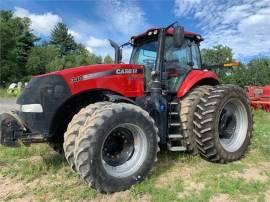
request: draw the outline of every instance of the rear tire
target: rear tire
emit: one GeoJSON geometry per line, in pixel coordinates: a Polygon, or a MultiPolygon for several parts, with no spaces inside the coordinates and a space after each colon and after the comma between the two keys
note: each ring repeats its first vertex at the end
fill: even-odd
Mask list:
{"type": "Polygon", "coordinates": [[[179,106],[179,114],[180,120],[182,127],[182,132],[184,139],[183,145],[185,145],[188,153],[194,154],[194,155],[198,153],[197,150],[196,146],[195,135],[193,131],[193,127],[194,113],[199,102],[201,97],[202,97],[212,88],[214,88],[212,86],[208,86],[204,85],[206,86],[199,86],[193,89],[180,101],[179,106]]]}
{"type": "Polygon", "coordinates": [[[196,136],[197,147],[202,157],[212,162],[217,162],[224,163],[237,160],[244,156],[248,148],[252,133],[252,114],[246,93],[242,88],[234,85],[220,85],[222,86],[217,86],[208,93],[202,97],[195,111],[194,126],[194,132],[196,136]]]}
{"type": "Polygon", "coordinates": [[[66,159],[73,170],[76,170],[76,168],[74,160],[74,155],[75,141],[79,133],[80,128],[84,125],[85,122],[88,117],[95,113],[96,110],[107,105],[112,104],[109,102],[100,102],[92,104],[91,104],[86,107],[82,109],[76,114],[68,125],[67,131],[65,132],[64,137],[64,142],[63,147],[66,159]]]}
{"type": "Polygon", "coordinates": [[[158,130],[153,120],[148,113],[139,107],[134,105],[122,103],[108,105],[101,110],[97,110],[95,114],[88,118],[84,125],[80,130],[79,137],[76,141],[75,148],[75,160],[78,173],[82,176],[89,186],[93,187],[100,192],[110,193],[125,190],[134,184],[143,180],[151,169],[155,160],[158,149],[158,130]]]}

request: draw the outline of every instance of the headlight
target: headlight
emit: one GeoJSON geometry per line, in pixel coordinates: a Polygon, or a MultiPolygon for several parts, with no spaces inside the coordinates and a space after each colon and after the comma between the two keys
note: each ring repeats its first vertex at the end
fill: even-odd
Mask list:
{"type": "Polygon", "coordinates": [[[41,113],[43,112],[43,108],[42,108],[41,104],[24,104],[26,105],[21,105],[20,107],[20,111],[23,112],[30,112],[37,113],[41,113]]]}

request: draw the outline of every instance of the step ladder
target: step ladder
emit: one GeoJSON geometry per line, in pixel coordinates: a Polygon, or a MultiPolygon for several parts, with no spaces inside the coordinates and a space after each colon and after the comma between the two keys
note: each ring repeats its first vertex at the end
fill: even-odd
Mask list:
{"type": "Polygon", "coordinates": [[[184,138],[182,134],[181,133],[181,124],[179,114],[179,104],[177,101],[173,101],[168,103],[168,139],[167,146],[168,150],[173,151],[186,151],[186,147],[182,145],[183,139],[184,138]]]}

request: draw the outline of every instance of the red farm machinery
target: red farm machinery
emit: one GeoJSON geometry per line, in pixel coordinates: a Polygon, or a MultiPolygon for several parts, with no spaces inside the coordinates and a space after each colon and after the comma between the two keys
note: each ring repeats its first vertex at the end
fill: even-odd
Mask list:
{"type": "Polygon", "coordinates": [[[251,106],[255,109],[261,109],[267,112],[270,112],[270,85],[267,85],[263,86],[247,86],[246,88],[248,93],[249,99],[250,97],[251,106]]]}
{"type": "Polygon", "coordinates": [[[157,153],[162,144],[170,151],[181,152],[198,153],[206,160],[217,163],[226,163],[241,159],[246,152],[249,144],[252,132],[252,117],[249,100],[244,89],[234,85],[221,85],[217,75],[206,67],[202,66],[199,46],[203,39],[199,34],[184,31],[184,27],[174,24],[167,27],[150,29],[143,33],[132,37],[128,43],[120,46],[110,40],[112,46],[115,50],[115,64],[98,64],[67,69],[33,77],[17,101],[21,109],[13,113],[0,114],[0,144],[7,146],[15,146],[18,140],[25,144],[34,143],[48,143],[57,151],[63,150],[70,167],[83,178],[87,184],[101,192],[110,193],[125,190],[134,184],[145,179],[157,159],[157,153]],[[133,49],[129,64],[124,64],[121,59],[123,45],[132,45],[133,49]]]}

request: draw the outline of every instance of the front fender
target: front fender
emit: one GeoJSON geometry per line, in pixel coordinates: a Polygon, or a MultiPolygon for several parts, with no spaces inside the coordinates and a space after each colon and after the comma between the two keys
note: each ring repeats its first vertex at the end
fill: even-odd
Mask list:
{"type": "Polygon", "coordinates": [[[177,97],[182,97],[186,95],[192,88],[198,85],[216,85],[220,83],[218,77],[214,72],[206,70],[191,70],[184,80],[179,88],[177,93],[177,97]]]}
{"type": "Polygon", "coordinates": [[[65,101],[69,99],[72,95],[68,86],[62,76],[58,75],[47,75],[45,76],[32,78],[31,80],[20,96],[17,100],[17,104],[21,105],[21,109],[17,112],[20,119],[24,122],[29,130],[33,133],[48,134],[50,125],[55,112],[65,101]]]}
{"type": "Polygon", "coordinates": [[[112,102],[123,102],[130,103],[136,105],[136,104],[133,100],[126,97],[114,94],[106,94],[104,95],[109,98],[107,99],[112,102]]]}

